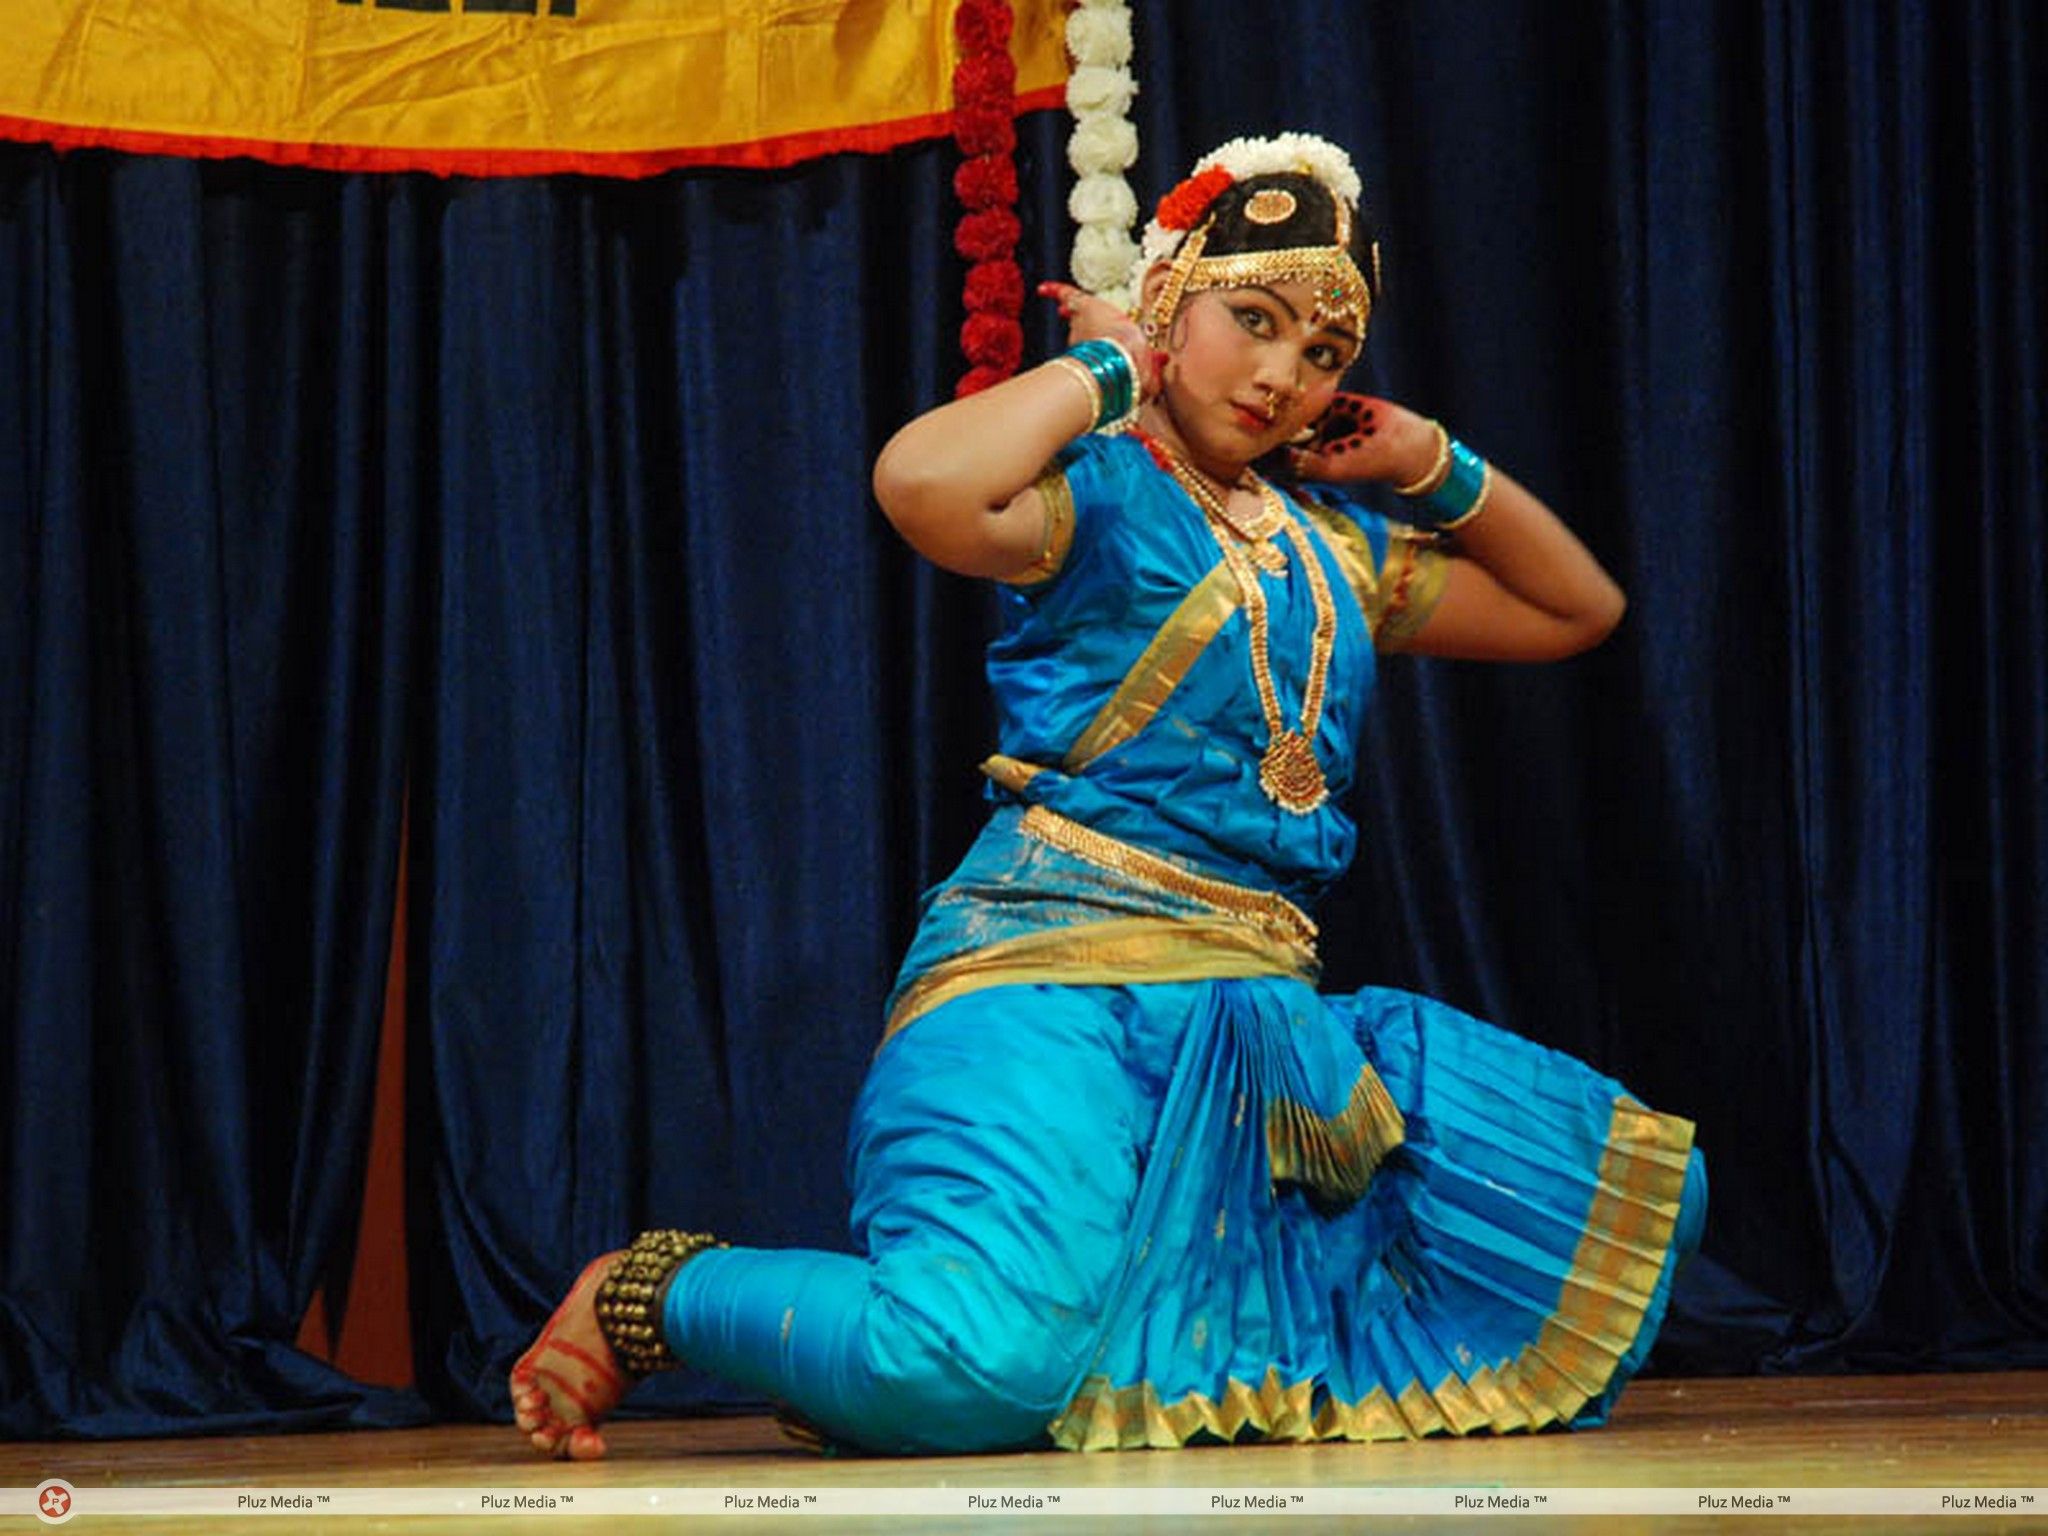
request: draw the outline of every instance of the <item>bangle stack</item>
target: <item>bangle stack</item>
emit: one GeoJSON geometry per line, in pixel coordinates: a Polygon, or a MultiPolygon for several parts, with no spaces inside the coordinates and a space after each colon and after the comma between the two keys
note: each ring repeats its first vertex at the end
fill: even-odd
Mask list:
{"type": "Polygon", "coordinates": [[[1431,515],[1431,527],[1438,533],[1451,533],[1476,518],[1484,509],[1491,486],[1492,468],[1480,455],[1450,436],[1440,422],[1430,422],[1437,436],[1437,451],[1429,470],[1412,482],[1394,487],[1396,494],[1412,499],[1431,515]]]}
{"type": "Polygon", "coordinates": [[[629,1376],[636,1378],[679,1365],[663,1338],[659,1315],[669,1283],[683,1263],[708,1248],[725,1246],[708,1234],[658,1230],[642,1233],[624,1252],[599,1287],[594,1303],[599,1325],[616,1361],[629,1376]]]}
{"type": "Polygon", "coordinates": [[[1135,422],[1140,402],[1136,366],[1128,350],[1119,342],[1104,337],[1081,341],[1050,361],[1077,380],[1087,393],[1093,417],[1091,430],[1107,433],[1122,432],[1135,422]]]}

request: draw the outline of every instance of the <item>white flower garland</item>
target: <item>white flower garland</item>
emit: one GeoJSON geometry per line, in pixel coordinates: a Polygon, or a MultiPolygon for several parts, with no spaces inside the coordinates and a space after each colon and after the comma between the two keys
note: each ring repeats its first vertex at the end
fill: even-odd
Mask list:
{"type": "Polygon", "coordinates": [[[1075,121],[1068,145],[1068,160],[1078,178],[1069,199],[1069,211],[1078,226],[1072,257],[1073,280],[1080,286],[1126,309],[1133,302],[1130,281],[1139,250],[1131,234],[1138,212],[1136,197],[1123,173],[1136,162],[1137,133],[1127,114],[1138,87],[1130,70],[1132,35],[1130,9],[1122,0],[1081,0],[1066,21],[1066,46],[1074,62],[1067,89],[1067,103],[1075,121]]]}
{"type": "MultiPolygon", "coordinates": [[[[1315,135],[1285,132],[1268,138],[1245,137],[1228,141],[1200,159],[1189,173],[1191,178],[1215,166],[1227,171],[1235,182],[1259,175],[1287,172],[1308,175],[1355,208],[1362,195],[1362,184],[1348,155],[1341,148],[1315,135]]],[[[1155,262],[1171,259],[1190,231],[1164,228],[1155,217],[1147,224],[1130,281],[1136,281],[1155,262]]]]}

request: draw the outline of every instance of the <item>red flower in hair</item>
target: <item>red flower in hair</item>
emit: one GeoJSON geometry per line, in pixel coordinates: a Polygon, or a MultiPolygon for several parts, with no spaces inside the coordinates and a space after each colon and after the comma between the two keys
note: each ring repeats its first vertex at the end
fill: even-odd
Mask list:
{"type": "Polygon", "coordinates": [[[954,19],[955,36],[964,53],[983,53],[1007,47],[1013,27],[1013,19],[1009,6],[997,0],[961,0],[954,19]]]}
{"type": "Polygon", "coordinates": [[[953,183],[955,195],[966,208],[972,210],[1013,205],[1018,199],[1018,183],[1014,164],[1008,155],[982,155],[967,159],[956,170],[953,183]]]}
{"type": "Polygon", "coordinates": [[[977,263],[968,269],[963,294],[964,308],[971,312],[990,312],[1015,317],[1021,309],[1023,301],[1023,281],[1020,268],[1014,261],[994,260],[977,263]]]}
{"type": "Polygon", "coordinates": [[[1162,198],[1156,215],[1162,228],[1179,230],[1192,229],[1216,198],[1234,183],[1234,178],[1228,170],[1216,165],[1183,181],[1162,198]]]}

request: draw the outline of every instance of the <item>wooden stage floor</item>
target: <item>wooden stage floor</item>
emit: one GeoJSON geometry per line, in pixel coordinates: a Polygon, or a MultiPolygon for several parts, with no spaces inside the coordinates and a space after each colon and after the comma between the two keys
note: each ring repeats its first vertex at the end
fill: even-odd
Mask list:
{"type": "Polygon", "coordinates": [[[797,1527],[905,1532],[980,1530],[1233,1530],[1280,1524],[1291,1532],[1386,1527],[1456,1529],[1506,1517],[1517,1531],[1699,1530],[1760,1520],[1772,1531],[1957,1528],[2048,1531],[2048,1506],[1981,1515],[1798,1515],[1800,1489],[1937,1488],[1961,1494],[2048,1486],[2048,1372],[1975,1375],[1643,1381],[1632,1387],[1610,1425],[1600,1431],[1384,1445],[1248,1446],[1084,1456],[1057,1453],[932,1459],[820,1458],[784,1442],[767,1418],[631,1421],[613,1427],[610,1459],[578,1466],[531,1458],[511,1429],[470,1426],[346,1434],[0,1445],[0,1530],[56,1529],[29,1518],[24,1490],[58,1476],[80,1490],[73,1530],[175,1533],[218,1530],[461,1531],[512,1520],[529,1532],[797,1527]],[[935,1513],[854,1518],[828,1514],[636,1517],[558,1509],[540,1515],[371,1514],[297,1518],[90,1514],[94,1489],[452,1489],[597,1494],[649,1489],[771,1491],[787,1496],[814,1490],[965,1490],[1380,1489],[1504,1490],[1676,1488],[1794,1496],[1769,1515],[1319,1515],[1313,1512],[1209,1519],[1151,1512],[1100,1515],[935,1513]]]}

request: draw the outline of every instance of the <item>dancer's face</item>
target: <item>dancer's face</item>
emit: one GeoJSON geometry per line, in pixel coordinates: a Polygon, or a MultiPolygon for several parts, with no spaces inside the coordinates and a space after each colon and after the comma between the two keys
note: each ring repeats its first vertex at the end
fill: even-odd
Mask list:
{"type": "Polygon", "coordinates": [[[1212,467],[1241,466],[1285,443],[1327,410],[1344,374],[1359,353],[1359,339],[1345,326],[1315,320],[1315,291],[1299,281],[1252,287],[1208,290],[1183,303],[1167,335],[1166,401],[1175,428],[1194,457],[1212,467]]]}

